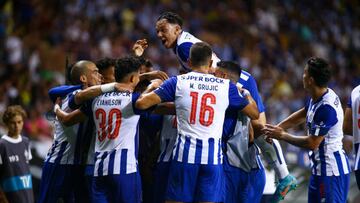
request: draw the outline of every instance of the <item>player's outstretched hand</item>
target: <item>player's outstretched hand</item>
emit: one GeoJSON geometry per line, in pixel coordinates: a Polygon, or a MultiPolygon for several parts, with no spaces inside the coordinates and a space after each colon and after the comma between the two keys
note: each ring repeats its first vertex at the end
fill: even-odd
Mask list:
{"type": "Polygon", "coordinates": [[[141,76],[142,79],[146,79],[150,81],[156,79],[158,79],[165,80],[169,78],[167,74],[165,72],[161,71],[150,71],[152,72],[143,73],[141,76]]]}
{"type": "Polygon", "coordinates": [[[146,39],[140,39],[142,40],[137,40],[133,46],[132,49],[135,55],[138,56],[142,56],[145,50],[148,46],[148,43],[146,39]]]}
{"type": "Polygon", "coordinates": [[[281,140],[283,136],[285,131],[284,132],[283,128],[273,125],[269,124],[265,124],[265,126],[262,130],[262,133],[268,138],[272,138],[276,139],[281,140]]]}

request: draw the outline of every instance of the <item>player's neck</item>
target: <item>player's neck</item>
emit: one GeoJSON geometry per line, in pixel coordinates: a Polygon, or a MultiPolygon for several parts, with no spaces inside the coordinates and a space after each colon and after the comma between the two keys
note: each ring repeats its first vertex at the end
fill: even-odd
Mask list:
{"type": "Polygon", "coordinates": [[[239,81],[239,77],[229,77],[230,81],[235,84],[239,81]]]}
{"type": "Polygon", "coordinates": [[[314,87],[310,94],[311,94],[312,100],[315,101],[316,101],[324,95],[327,91],[327,87],[314,87]]]}
{"type": "Polygon", "coordinates": [[[192,71],[195,72],[203,73],[208,74],[209,70],[209,67],[201,66],[199,67],[191,67],[192,71]]]}
{"type": "Polygon", "coordinates": [[[82,89],[85,89],[89,87],[87,83],[83,83],[82,85],[82,89]]]}
{"type": "Polygon", "coordinates": [[[8,137],[15,139],[17,139],[20,135],[19,134],[15,132],[11,132],[9,130],[8,134],[8,137]]]}

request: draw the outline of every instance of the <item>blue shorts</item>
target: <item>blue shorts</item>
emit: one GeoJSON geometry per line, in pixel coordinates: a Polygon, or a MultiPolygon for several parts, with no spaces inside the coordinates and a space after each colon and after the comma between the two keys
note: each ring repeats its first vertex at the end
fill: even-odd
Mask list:
{"type": "Polygon", "coordinates": [[[129,174],[111,175],[95,177],[93,177],[92,192],[92,202],[97,203],[117,202],[126,203],[141,203],[141,181],[140,174],[137,172],[129,174]]]}
{"type": "Polygon", "coordinates": [[[88,187],[86,183],[88,182],[84,174],[84,167],[80,165],[63,165],[45,162],[42,169],[42,174],[40,186],[39,198],[38,203],[48,203],[56,202],[62,200],[65,202],[77,202],[81,203],[90,201],[90,195],[87,189],[88,187]]]}
{"type": "Polygon", "coordinates": [[[154,173],[153,196],[153,202],[156,203],[160,203],[165,202],[166,198],[166,194],[168,182],[169,171],[171,162],[160,162],[158,163],[157,164],[154,173]]]}
{"type": "Polygon", "coordinates": [[[346,203],[347,199],[347,196],[349,188],[350,174],[345,174],[347,175],[333,176],[321,176],[311,175],[310,179],[308,197],[308,203],[328,202],[326,203],[331,202],[346,203]]]}
{"type": "Polygon", "coordinates": [[[245,203],[249,202],[250,203],[255,203],[260,202],[266,182],[265,173],[264,169],[254,169],[249,172],[247,172],[239,168],[229,165],[225,158],[224,161],[225,184],[224,191],[224,203],[236,203],[240,202],[245,203]]]}
{"type": "Polygon", "coordinates": [[[170,168],[168,186],[167,192],[166,199],[170,201],[189,202],[222,202],[222,195],[224,183],[223,176],[223,169],[222,165],[212,165],[192,164],[173,161],[172,160],[170,168]]]}

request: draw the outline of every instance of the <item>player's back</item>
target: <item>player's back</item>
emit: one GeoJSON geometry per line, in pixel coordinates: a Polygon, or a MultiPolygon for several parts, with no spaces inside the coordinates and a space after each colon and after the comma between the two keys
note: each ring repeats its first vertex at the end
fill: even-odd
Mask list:
{"type": "Polygon", "coordinates": [[[137,160],[138,136],[138,123],[140,116],[135,114],[133,105],[134,95],[128,92],[109,92],[111,93],[106,93],[99,96],[92,101],[91,107],[96,129],[95,160],[95,167],[94,176],[104,176],[110,174],[129,174],[137,171],[137,160]]]}
{"type": "Polygon", "coordinates": [[[218,78],[212,75],[195,72],[191,72],[177,77],[177,81],[175,97],[175,102],[179,136],[176,145],[174,159],[182,162],[208,164],[217,164],[221,163],[221,138],[225,112],[229,103],[229,80],[218,78]]]}

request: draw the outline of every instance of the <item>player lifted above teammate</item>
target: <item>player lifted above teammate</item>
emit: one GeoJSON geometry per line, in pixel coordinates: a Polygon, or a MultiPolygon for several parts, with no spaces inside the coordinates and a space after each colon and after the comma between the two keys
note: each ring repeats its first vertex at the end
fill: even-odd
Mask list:
{"type": "MultiPolygon", "coordinates": [[[[168,12],[163,12],[158,18],[156,25],[157,35],[166,48],[172,48],[182,66],[186,72],[190,70],[188,62],[189,58],[190,49],[193,44],[201,40],[182,30],[182,19],[176,13],[168,12]]],[[[294,176],[289,173],[279,142],[275,141],[272,145],[268,144],[261,136],[256,141],[261,148],[265,155],[266,159],[272,168],[274,168],[279,180],[274,197],[279,201],[284,198],[287,193],[295,188],[297,182],[294,176]]],[[[256,137],[261,134],[259,131],[263,126],[266,123],[265,110],[260,97],[257,91],[256,82],[252,75],[247,72],[242,70],[239,81],[238,81],[240,85],[249,90],[255,101],[257,102],[260,114],[260,118],[256,121],[252,122],[255,128],[256,137]]],[[[209,72],[214,72],[216,65],[219,60],[213,52],[212,55],[212,67],[209,72]]]]}
{"type": "Polygon", "coordinates": [[[155,91],[147,94],[143,94],[136,103],[136,108],[145,109],[162,102],[169,102],[174,101],[176,108],[176,117],[178,124],[178,137],[174,148],[173,161],[170,167],[169,182],[166,199],[169,201],[184,202],[218,202],[222,201],[223,172],[222,167],[222,161],[221,138],[225,113],[226,108],[230,108],[236,111],[240,110],[251,118],[258,119],[258,111],[254,102],[250,102],[238,93],[236,86],[226,79],[221,79],[209,74],[208,73],[211,63],[212,50],[208,44],[202,42],[198,42],[191,46],[189,64],[192,69],[192,72],[168,79],[155,91]]]}
{"type": "MultiPolygon", "coordinates": [[[[180,16],[175,13],[171,12],[163,12],[158,18],[156,24],[156,29],[158,38],[160,39],[165,48],[173,50],[185,71],[191,71],[191,67],[190,69],[188,62],[191,46],[195,43],[202,41],[189,33],[182,30],[183,21],[180,16]]],[[[211,66],[216,68],[216,62],[220,61],[216,54],[212,52],[212,62],[211,66]]]]}

